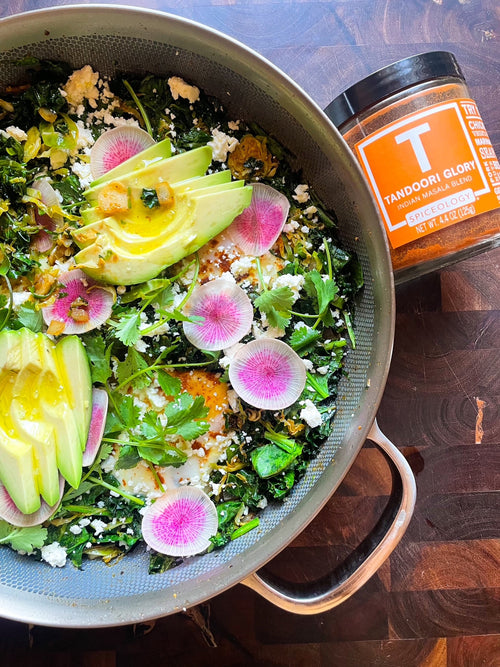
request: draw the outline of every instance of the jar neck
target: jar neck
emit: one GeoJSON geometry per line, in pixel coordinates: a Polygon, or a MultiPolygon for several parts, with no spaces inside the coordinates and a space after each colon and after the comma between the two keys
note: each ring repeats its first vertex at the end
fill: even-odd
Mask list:
{"type": "MultiPolygon", "coordinates": [[[[465,81],[458,77],[449,76],[430,80],[421,83],[399,91],[391,96],[382,99],[378,103],[355,115],[339,127],[340,134],[345,135],[355,127],[362,130],[365,123],[377,115],[384,116],[391,111],[391,117],[394,118],[396,107],[401,106],[400,117],[428,105],[426,91],[432,90],[434,96],[442,95],[443,101],[463,97],[469,97],[469,92],[465,81]],[[381,114],[382,110],[386,113],[381,114]]],[[[360,132],[365,136],[379,127],[384,123],[376,123],[377,127],[365,128],[367,132],[360,132]]]]}

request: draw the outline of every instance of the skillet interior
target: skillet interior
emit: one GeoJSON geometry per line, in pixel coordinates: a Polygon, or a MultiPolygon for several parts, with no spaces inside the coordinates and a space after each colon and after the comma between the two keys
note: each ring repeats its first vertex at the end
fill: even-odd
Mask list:
{"type": "Polygon", "coordinates": [[[114,74],[114,67],[139,73],[179,74],[219,98],[235,118],[253,119],[285,145],[323,202],[337,213],[340,237],[347,248],[356,250],[362,263],[366,285],[356,309],[357,348],[349,354],[347,365],[348,376],[341,382],[337,413],[330,438],[286,503],[265,509],[260,527],[213,554],[187,559],[184,564],[164,574],[152,576],[147,575],[148,554],[139,549],[112,567],[88,561],[81,572],[68,565],[64,570],[54,569],[0,548],[0,614],[8,618],[45,625],[91,627],[122,624],[169,614],[200,602],[230,587],[263,565],[298,534],[327,501],[351,465],[377,412],[390,362],[394,321],[394,292],[386,242],[373,202],[350,150],[322,112],[293,82],[260,57],[227,37],[186,20],[151,11],[122,7],[92,5],[44,10],[0,21],[0,86],[20,80],[21,70],[11,63],[24,55],[67,60],[76,68],[88,63],[103,74],[114,74]]]}

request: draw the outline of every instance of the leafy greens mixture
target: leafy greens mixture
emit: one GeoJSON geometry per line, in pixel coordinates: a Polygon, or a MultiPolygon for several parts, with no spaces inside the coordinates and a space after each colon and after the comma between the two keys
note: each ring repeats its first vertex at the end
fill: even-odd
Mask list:
{"type": "MultiPolygon", "coordinates": [[[[87,66],[74,72],[67,64],[29,58],[22,62],[30,82],[0,91],[0,238],[1,264],[0,325],[3,330],[43,333],[56,342],[71,331],[56,318],[52,321],[43,315],[72,298],[67,311],[88,356],[93,386],[107,393],[108,410],[103,436],[93,462],[84,467],[78,489],[66,484],[60,505],[39,525],[22,527],[0,519],[0,543],[60,567],[68,560],[80,568],[84,557],[115,561],[143,540],[143,515],[170,491],[191,485],[202,490],[216,510],[216,526],[208,542],[211,551],[259,526],[259,513],[269,502],[283,500],[300,479],[329,432],[335,412],[336,389],[348,348],[356,346],[352,320],[354,298],[364,282],[357,260],[335,241],[335,221],[289,166],[285,149],[253,122],[229,119],[219,103],[178,77],[118,76],[109,81],[87,66]],[[88,300],[72,297],[65,277],[75,269],[75,231],[83,228],[82,212],[90,207],[85,195],[95,177],[91,171],[91,153],[97,138],[114,127],[143,127],[155,142],[170,140],[173,156],[209,145],[212,152],[209,174],[229,169],[233,180],[265,185],[286,198],[289,209],[276,242],[258,256],[243,252],[225,232],[148,280],[135,284],[83,282],[98,301],[110,297],[109,311],[101,318],[90,314],[88,300]],[[285,358],[299,357],[305,381],[286,407],[262,407],[232,385],[233,360],[247,343],[256,344],[255,355],[283,353],[261,347],[271,340],[286,346],[285,358]],[[216,279],[241,289],[251,302],[250,324],[239,342],[217,349],[196,341],[196,326],[204,322],[204,306],[189,308],[199,287],[216,279]],[[48,200],[38,188],[41,178],[49,183],[56,197],[48,200]]],[[[180,562],[178,554],[151,549],[150,572],[162,572],[180,562]]],[[[145,211],[157,211],[162,204],[159,187],[143,187],[140,196],[145,211]]]]}

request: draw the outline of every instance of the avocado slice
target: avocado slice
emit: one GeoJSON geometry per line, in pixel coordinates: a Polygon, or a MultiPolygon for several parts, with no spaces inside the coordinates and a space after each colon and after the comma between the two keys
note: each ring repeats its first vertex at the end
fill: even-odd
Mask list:
{"type": "Polygon", "coordinates": [[[55,349],[60,378],[67,394],[69,405],[75,417],[76,426],[78,430],[82,452],[85,448],[89,431],[92,409],[92,386],[90,366],[84,346],[78,337],[70,335],[59,341],[55,349]]]}
{"type": "MultiPolygon", "coordinates": [[[[159,161],[140,169],[129,172],[116,180],[123,184],[128,189],[141,189],[156,188],[161,181],[171,184],[198,176],[203,176],[207,170],[212,160],[212,152],[210,146],[203,146],[159,161]]],[[[111,181],[106,181],[90,188],[84,192],[84,196],[91,205],[98,205],[98,196],[111,181]]]]}
{"type": "MultiPolygon", "coordinates": [[[[172,186],[175,192],[179,194],[184,192],[197,190],[199,189],[231,183],[231,173],[228,169],[220,172],[215,172],[206,176],[191,178],[176,183],[172,186]]],[[[98,206],[93,206],[81,211],[81,218],[83,225],[88,225],[98,221],[107,216],[102,212],[98,206]]],[[[142,191],[142,189],[131,192],[131,198],[139,199],[142,191]]],[[[244,184],[243,181],[234,181],[238,183],[244,184]]]]}
{"type": "Polygon", "coordinates": [[[196,196],[196,190],[192,196],[185,196],[189,202],[188,215],[182,215],[182,224],[178,224],[178,217],[174,216],[165,232],[157,238],[151,237],[146,224],[144,234],[128,234],[126,221],[122,227],[118,220],[100,222],[102,226],[94,241],[90,243],[75,256],[76,263],[89,275],[99,280],[113,284],[136,284],[153,278],[162,270],[197,250],[222,231],[250,204],[252,189],[249,185],[196,196]]]}
{"type": "Polygon", "coordinates": [[[4,485],[16,506],[24,513],[29,514],[38,510],[41,504],[37,480],[33,450],[30,444],[8,435],[4,430],[0,428],[0,472],[1,470],[0,480],[4,485]]]}
{"type": "Polygon", "coordinates": [[[38,375],[36,388],[39,410],[39,418],[54,429],[55,437],[56,458],[59,471],[72,487],[77,488],[80,482],[82,470],[82,450],[81,435],[76,422],[75,413],[68,400],[68,393],[64,384],[64,380],[57,372],[57,360],[55,351],[47,347],[44,362],[44,368],[38,375]],[[53,383],[54,368],[59,382],[53,383]]]}
{"type": "Polygon", "coordinates": [[[171,153],[171,143],[168,138],[154,144],[148,148],[133,156],[107,172],[91,183],[91,188],[95,187],[101,184],[123,176],[131,171],[142,169],[147,166],[166,158],[170,157],[171,153]]]}
{"type": "Polygon", "coordinates": [[[16,331],[0,331],[0,441],[0,478],[17,506],[24,513],[36,512],[40,505],[40,495],[52,506],[59,499],[59,472],[75,488],[79,485],[82,471],[82,454],[86,443],[90,420],[92,386],[87,356],[80,340],[73,336],[68,336],[56,344],[45,335],[24,328],[16,331]]]}
{"type": "Polygon", "coordinates": [[[234,181],[210,187],[197,188],[183,194],[178,194],[177,187],[173,188],[177,201],[172,209],[155,209],[145,217],[142,204],[139,210],[135,209],[131,210],[131,215],[122,218],[117,215],[99,219],[72,232],[72,236],[79,247],[83,248],[94,242],[97,238],[109,228],[115,230],[119,236],[125,240],[150,241],[153,248],[158,246],[163,238],[172,233],[172,225],[179,229],[183,227],[185,217],[190,214],[193,200],[203,195],[214,194],[220,192],[226,192],[244,187],[244,181],[234,181]]]}

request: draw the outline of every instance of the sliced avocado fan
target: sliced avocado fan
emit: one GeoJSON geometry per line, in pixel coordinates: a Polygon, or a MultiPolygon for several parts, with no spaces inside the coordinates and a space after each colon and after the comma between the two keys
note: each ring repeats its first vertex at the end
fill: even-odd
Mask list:
{"type": "Polygon", "coordinates": [[[205,146],[159,160],[140,169],[136,169],[115,178],[113,173],[107,181],[104,176],[84,194],[90,206],[82,212],[83,226],[73,232],[73,238],[81,250],[74,256],[78,266],[92,277],[102,282],[125,285],[137,284],[153,278],[164,269],[197,250],[221,232],[251,203],[252,186],[245,186],[244,181],[232,181],[229,170],[206,175],[212,159],[211,147],[205,146]]]}

